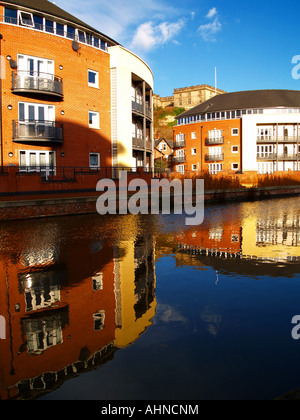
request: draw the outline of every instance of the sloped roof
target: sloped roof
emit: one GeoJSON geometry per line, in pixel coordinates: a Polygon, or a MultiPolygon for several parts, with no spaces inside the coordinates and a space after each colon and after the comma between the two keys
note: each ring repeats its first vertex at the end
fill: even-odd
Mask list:
{"type": "Polygon", "coordinates": [[[166,139],[162,137],[156,140],[155,141],[155,148],[163,141],[167,143],[172,150],[174,148],[174,144],[173,140],[166,140],[166,139]]]}
{"type": "Polygon", "coordinates": [[[275,108],[279,107],[292,108],[300,108],[300,91],[286,90],[255,90],[253,91],[245,91],[235,92],[218,95],[177,116],[179,118],[213,112],[236,110],[249,109],[275,108]]]}
{"type": "Polygon", "coordinates": [[[98,30],[88,25],[82,21],[54,4],[50,1],[46,0],[11,0],[7,1],[0,2],[8,5],[24,7],[29,9],[54,16],[58,18],[72,22],[75,24],[82,26],[91,31],[99,34],[106,38],[106,39],[111,41],[111,43],[115,45],[119,45],[118,43],[102,33],[98,30]]]}

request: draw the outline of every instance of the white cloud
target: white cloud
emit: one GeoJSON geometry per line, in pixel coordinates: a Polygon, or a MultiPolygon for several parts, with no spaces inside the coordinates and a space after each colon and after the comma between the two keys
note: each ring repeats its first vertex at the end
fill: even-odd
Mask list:
{"type": "Polygon", "coordinates": [[[216,41],[215,35],[222,30],[222,24],[220,21],[220,19],[216,8],[215,7],[211,9],[210,9],[207,15],[206,16],[207,19],[213,19],[212,21],[206,24],[201,25],[198,29],[198,31],[205,42],[212,42],[216,41]]]}
{"type": "Polygon", "coordinates": [[[217,10],[215,6],[214,8],[210,9],[207,15],[206,14],[206,18],[210,19],[214,17],[217,13],[217,10]]]}
{"type": "Polygon", "coordinates": [[[176,43],[179,41],[173,40],[180,31],[183,27],[184,23],[181,18],[179,21],[171,23],[167,22],[163,22],[159,24],[151,21],[146,22],[140,25],[137,29],[131,44],[131,48],[145,51],[149,51],[168,42],[168,41],[172,40],[176,43]]]}
{"type": "Polygon", "coordinates": [[[125,0],[114,0],[109,2],[106,0],[86,0],[82,2],[71,0],[57,0],[56,5],[62,8],[91,26],[126,46],[130,45],[134,36],[136,36],[137,30],[143,24],[145,24],[146,35],[153,37],[147,24],[150,15],[152,21],[159,22],[177,17],[180,15],[179,11],[165,0],[161,1],[157,0],[125,0]]]}

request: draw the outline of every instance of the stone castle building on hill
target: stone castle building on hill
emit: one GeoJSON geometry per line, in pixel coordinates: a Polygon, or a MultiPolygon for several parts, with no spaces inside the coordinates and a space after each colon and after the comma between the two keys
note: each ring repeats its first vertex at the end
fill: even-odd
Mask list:
{"type": "Polygon", "coordinates": [[[217,95],[227,93],[224,91],[213,87],[206,84],[175,89],[173,96],[161,97],[157,94],[153,95],[153,105],[156,107],[160,107],[164,108],[169,107],[181,107],[187,110],[192,108],[204,102],[217,95]]]}

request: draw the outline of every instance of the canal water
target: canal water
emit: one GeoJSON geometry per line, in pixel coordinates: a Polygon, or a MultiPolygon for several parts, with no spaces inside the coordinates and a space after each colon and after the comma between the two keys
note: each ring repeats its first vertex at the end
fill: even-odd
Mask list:
{"type": "Polygon", "coordinates": [[[273,399],[300,387],[300,340],[296,339],[300,333],[292,320],[300,311],[300,197],[242,203],[206,204],[204,224],[196,227],[186,226],[184,215],[114,216],[85,215],[0,223],[0,319],[5,328],[0,329],[0,396],[1,400],[30,399],[58,400],[62,399],[105,400],[162,400],[273,399]]]}

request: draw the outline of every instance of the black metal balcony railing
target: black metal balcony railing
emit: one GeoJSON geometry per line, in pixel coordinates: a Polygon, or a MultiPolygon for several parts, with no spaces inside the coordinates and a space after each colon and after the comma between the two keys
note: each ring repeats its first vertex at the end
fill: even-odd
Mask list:
{"type": "Polygon", "coordinates": [[[219,137],[217,138],[206,138],[205,141],[206,145],[217,145],[224,144],[224,137],[219,137]]]}
{"type": "Polygon", "coordinates": [[[146,141],[146,150],[151,151],[152,151],[152,142],[147,140],[146,141]]]}
{"type": "Polygon", "coordinates": [[[186,146],[186,141],[184,140],[176,140],[174,143],[174,148],[181,148],[186,146]]]}
{"type": "Polygon", "coordinates": [[[133,136],[132,139],[132,146],[135,148],[144,149],[145,147],[145,141],[143,137],[133,136]]]}
{"type": "Polygon", "coordinates": [[[63,97],[63,79],[57,76],[45,73],[32,72],[24,71],[14,71],[12,74],[12,91],[15,93],[40,93],[47,94],[52,96],[63,97]]]}
{"type": "Polygon", "coordinates": [[[174,156],[173,161],[174,159],[174,163],[185,163],[186,161],[186,156],[174,156]]]}
{"type": "Polygon", "coordinates": [[[218,154],[214,155],[206,154],[205,156],[205,160],[208,162],[214,162],[223,161],[224,159],[224,154],[218,154]]]}
{"type": "Polygon", "coordinates": [[[300,142],[300,136],[298,139],[297,136],[266,136],[259,136],[261,135],[257,136],[257,142],[260,143],[278,143],[276,142],[283,143],[296,143],[300,142]]]}
{"type": "Polygon", "coordinates": [[[257,160],[272,161],[297,161],[299,160],[300,162],[300,153],[292,154],[279,154],[275,153],[267,154],[259,154],[258,152],[257,156],[257,160]]]}
{"type": "Polygon", "coordinates": [[[25,121],[13,120],[13,140],[16,142],[30,142],[45,141],[61,143],[63,142],[63,124],[49,121],[42,121],[44,122],[36,121],[25,121]]]}
{"type": "Polygon", "coordinates": [[[145,105],[145,110],[144,107],[144,103],[142,102],[136,102],[133,98],[132,103],[132,111],[136,113],[141,115],[145,115],[147,118],[152,119],[152,110],[150,106],[149,105],[145,105]]]}

